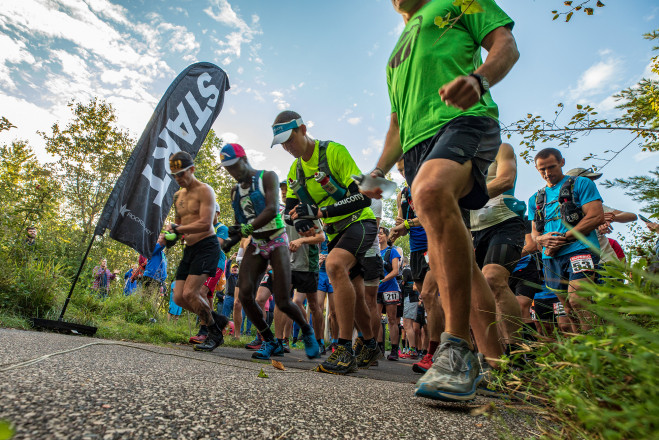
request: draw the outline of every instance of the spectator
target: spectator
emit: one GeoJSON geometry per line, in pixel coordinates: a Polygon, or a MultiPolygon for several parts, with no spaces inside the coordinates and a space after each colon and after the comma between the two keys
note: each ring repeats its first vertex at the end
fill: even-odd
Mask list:
{"type": "Polygon", "coordinates": [[[137,269],[138,267],[137,263],[133,263],[130,269],[125,273],[124,277],[125,283],[123,292],[125,296],[130,296],[137,286],[139,282],[135,281],[131,281],[132,275],[137,269]]]}
{"type": "Polygon", "coordinates": [[[34,246],[36,243],[37,232],[37,228],[33,226],[31,226],[26,228],[26,233],[25,244],[28,246],[34,246]]]}
{"type": "Polygon", "coordinates": [[[107,268],[107,259],[102,259],[99,266],[94,267],[93,271],[94,279],[92,290],[99,296],[104,299],[108,296],[109,292],[110,286],[111,281],[115,279],[117,274],[119,273],[119,270],[111,271],[107,268]]]}

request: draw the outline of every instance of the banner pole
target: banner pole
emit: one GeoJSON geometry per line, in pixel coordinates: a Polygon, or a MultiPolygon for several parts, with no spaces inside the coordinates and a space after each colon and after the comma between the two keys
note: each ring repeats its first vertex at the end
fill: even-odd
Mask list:
{"type": "Polygon", "coordinates": [[[93,234],[88,247],[84,256],[82,260],[69,292],[62,309],[59,317],[58,321],[62,321],[64,315],[69,303],[71,297],[80,275],[85,262],[87,258],[92,246],[96,236],[96,234],[93,234]]]}

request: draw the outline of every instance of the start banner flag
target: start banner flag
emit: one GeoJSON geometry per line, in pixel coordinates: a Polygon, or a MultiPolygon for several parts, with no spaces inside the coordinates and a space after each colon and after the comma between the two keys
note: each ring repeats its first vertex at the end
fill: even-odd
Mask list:
{"type": "Polygon", "coordinates": [[[179,151],[186,151],[195,158],[211,127],[222,108],[225,91],[229,90],[229,82],[225,72],[213,63],[200,62],[187,67],[170,85],[155,110],[107,201],[95,230],[94,235],[103,235],[105,229],[110,229],[110,237],[131,247],[146,257],[150,258],[165,219],[171,207],[174,193],[180,188],[170,174],[169,157],[179,151]]]}

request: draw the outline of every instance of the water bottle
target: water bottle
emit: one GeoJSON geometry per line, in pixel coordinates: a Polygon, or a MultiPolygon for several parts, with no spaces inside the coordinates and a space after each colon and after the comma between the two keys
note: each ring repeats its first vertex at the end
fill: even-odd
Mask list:
{"type": "Polygon", "coordinates": [[[320,171],[314,174],[314,179],[330,196],[336,200],[341,200],[345,195],[345,190],[339,187],[332,181],[331,177],[320,171]]]}

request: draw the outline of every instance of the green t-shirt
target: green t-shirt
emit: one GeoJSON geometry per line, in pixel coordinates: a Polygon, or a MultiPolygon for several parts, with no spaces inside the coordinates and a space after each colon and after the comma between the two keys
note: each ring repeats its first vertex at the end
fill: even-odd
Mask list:
{"type": "Polygon", "coordinates": [[[498,120],[498,109],[489,92],[485,93],[477,104],[465,111],[448,106],[441,101],[438,91],[442,86],[460,76],[469,75],[482,64],[480,44],[483,38],[491,31],[502,26],[512,27],[514,23],[492,0],[478,0],[484,11],[476,14],[464,15],[439,39],[447,28],[440,28],[433,23],[436,17],[445,18],[449,11],[453,19],[461,14],[460,6],[453,6],[453,0],[432,0],[421,8],[408,22],[393,51],[387,65],[387,80],[392,113],[396,113],[400,129],[400,139],[403,151],[407,151],[420,142],[434,136],[443,125],[460,115],[485,116],[498,120]]]}
{"type": "MultiPolygon", "coordinates": [[[[329,142],[326,152],[328,165],[334,179],[346,188],[354,181],[351,176],[361,174],[361,172],[348,151],[345,146],[334,142],[329,142]]],[[[322,206],[328,206],[334,204],[335,200],[331,197],[326,197],[328,194],[313,177],[315,173],[319,171],[318,164],[318,147],[319,141],[316,140],[313,154],[309,161],[301,160],[304,174],[306,178],[306,187],[309,194],[315,202],[322,206]]],[[[368,207],[363,209],[361,215],[355,222],[367,219],[376,219],[371,209],[368,207]]],[[[288,175],[288,179],[297,180],[297,164],[298,160],[296,159],[291,166],[288,175]]],[[[350,216],[351,214],[323,219],[324,224],[331,224],[342,219],[350,216]]],[[[286,196],[288,198],[298,198],[289,186],[286,196]]],[[[329,235],[329,240],[333,239],[337,234],[329,235]]]]}

